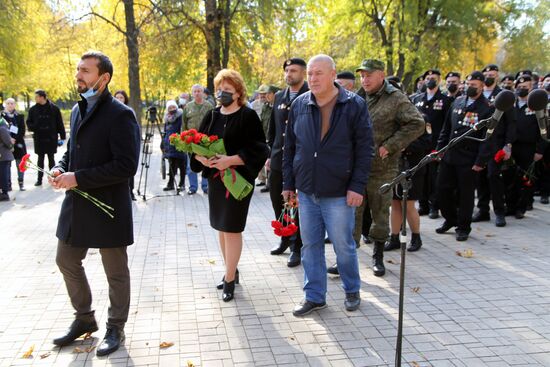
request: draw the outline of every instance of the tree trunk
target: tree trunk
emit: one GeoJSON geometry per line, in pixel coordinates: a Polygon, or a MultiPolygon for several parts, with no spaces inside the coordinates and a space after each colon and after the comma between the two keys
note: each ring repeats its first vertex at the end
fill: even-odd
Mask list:
{"type": "Polygon", "coordinates": [[[139,28],[137,30],[134,13],[134,0],[123,0],[125,13],[126,27],[125,39],[128,52],[128,69],[130,106],[134,109],[138,123],[141,123],[141,118],[142,114],[141,103],[140,75],[139,56],[139,47],[138,42],[139,28]]]}
{"type": "Polygon", "coordinates": [[[205,14],[206,18],[205,31],[205,37],[207,45],[207,86],[213,94],[214,92],[214,78],[221,69],[221,56],[220,52],[221,46],[221,24],[219,20],[217,2],[216,0],[205,0],[205,14]]]}

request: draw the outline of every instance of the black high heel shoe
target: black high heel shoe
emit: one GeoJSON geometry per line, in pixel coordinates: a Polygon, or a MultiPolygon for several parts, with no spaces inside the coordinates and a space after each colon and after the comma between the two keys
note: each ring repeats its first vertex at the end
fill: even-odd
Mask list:
{"type": "MultiPolygon", "coordinates": [[[[225,276],[223,276],[221,281],[217,284],[216,288],[220,290],[223,289],[225,278],[225,276]]],[[[238,284],[239,284],[239,272],[237,268],[235,275],[235,283],[238,284]]]]}
{"type": "Polygon", "coordinates": [[[232,300],[234,297],[234,292],[236,280],[230,282],[229,283],[224,281],[223,286],[223,290],[222,299],[224,302],[228,302],[232,300]]]}

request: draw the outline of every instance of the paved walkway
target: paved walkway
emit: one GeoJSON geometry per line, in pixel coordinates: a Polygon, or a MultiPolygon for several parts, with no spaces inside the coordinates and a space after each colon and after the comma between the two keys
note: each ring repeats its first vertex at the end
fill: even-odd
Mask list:
{"type": "MultiPolygon", "coordinates": [[[[255,191],[244,237],[244,249],[240,266],[241,280],[234,302],[224,303],[214,286],[223,276],[223,267],[215,233],[208,225],[207,198],[201,194],[160,197],[135,203],[135,245],[128,248],[132,280],[132,300],[125,347],[108,357],[98,358],[92,349],[104,334],[108,303],[107,286],[98,251],[90,250],[84,265],[91,283],[100,330],[91,338],[60,349],[52,345],[51,340],[65,330],[72,320],[72,311],[61,276],[55,264],[55,227],[63,194],[46,186],[34,188],[35,175],[31,172],[26,177],[28,192],[12,192],[12,201],[0,205],[0,366],[286,366],[393,366],[398,294],[399,253],[393,252],[386,255],[387,275],[382,278],[373,277],[370,266],[371,247],[363,245],[359,251],[363,303],[358,311],[350,313],[343,308],[344,295],[337,277],[329,280],[328,308],[299,320],[292,316],[292,309],[301,299],[302,268],[287,269],[285,256],[271,256],[268,251],[277,241],[270,228],[272,211],[268,195],[255,191]],[[32,358],[21,358],[33,346],[32,358]],[[158,347],[163,342],[174,344],[167,348],[158,347]]],[[[405,313],[404,366],[550,366],[550,258],[548,254],[550,207],[538,204],[523,220],[508,219],[508,226],[500,229],[489,223],[475,224],[470,241],[463,243],[456,242],[453,235],[436,235],[433,230],[441,221],[422,218],[423,249],[407,257],[407,285],[405,313]],[[457,252],[467,253],[470,248],[473,257],[458,257],[457,252]]],[[[148,194],[162,194],[163,182],[157,177],[159,157],[156,152],[152,160],[148,194]]],[[[327,262],[334,261],[334,251],[327,245],[327,262]]]]}

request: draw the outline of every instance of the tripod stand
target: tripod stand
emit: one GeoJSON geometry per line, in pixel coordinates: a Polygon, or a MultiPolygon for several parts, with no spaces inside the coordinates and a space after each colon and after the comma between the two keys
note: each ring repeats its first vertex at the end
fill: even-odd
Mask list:
{"type": "MultiPolygon", "coordinates": [[[[166,132],[162,131],[160,118],[158,117],[157,108],[154,106],[150,106],[146,111],[146,116],[147,122],[145,126],[145,130],[142,149],[141,168],[137,192],[139,197],[140,195],[144,201],[148,200],[146,195],[149,169],[150,168],[151,158],[153,151],[153,140],[155,133],[155,126],[162,140],[166,132]],[[143,191],[141,190],[143,182],[143,191]]],[[[172,196],[179,195],[180,190],[178,185],[176,185],[176,194],[158,195],[154,195],[149,198],[172,196]]],[[[162,157],[161,167],[163,172],[165,172],[165,166],[164,157],[162,157]]],[[[162,175],[165,179],[165,173],[162,175]]],[[[170,173],[175,176],[174,172],[170,173]]]]}

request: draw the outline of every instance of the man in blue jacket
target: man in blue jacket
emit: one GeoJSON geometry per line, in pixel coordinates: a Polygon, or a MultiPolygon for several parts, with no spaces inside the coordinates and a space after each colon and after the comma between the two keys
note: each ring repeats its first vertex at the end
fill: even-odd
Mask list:
{"type": "Polygon", "coordinates": [[[305,274],[304,284],[305,300],[293,310],[294,316],[302,316],[326,307],[327,276],[324,252],[324,235],[326,231],[333,244],[337,257],[337,262],[346,295],[345,306],[348,311],[355,311],[360,305],[360,279],[355,241],[353,237],[355,208],[361,205],[374,153],[371,121],[365,101],[354,93],[347,91],[335,83],[336,69],[333,59],[326,55],[318,55],[309,60],[307,67],[308,82],[310,90],[295,99],[290,109],[283,154],[283,197],[285,201],[295,198],[297,190],[303,247],[301,256],[305,274]]]}

